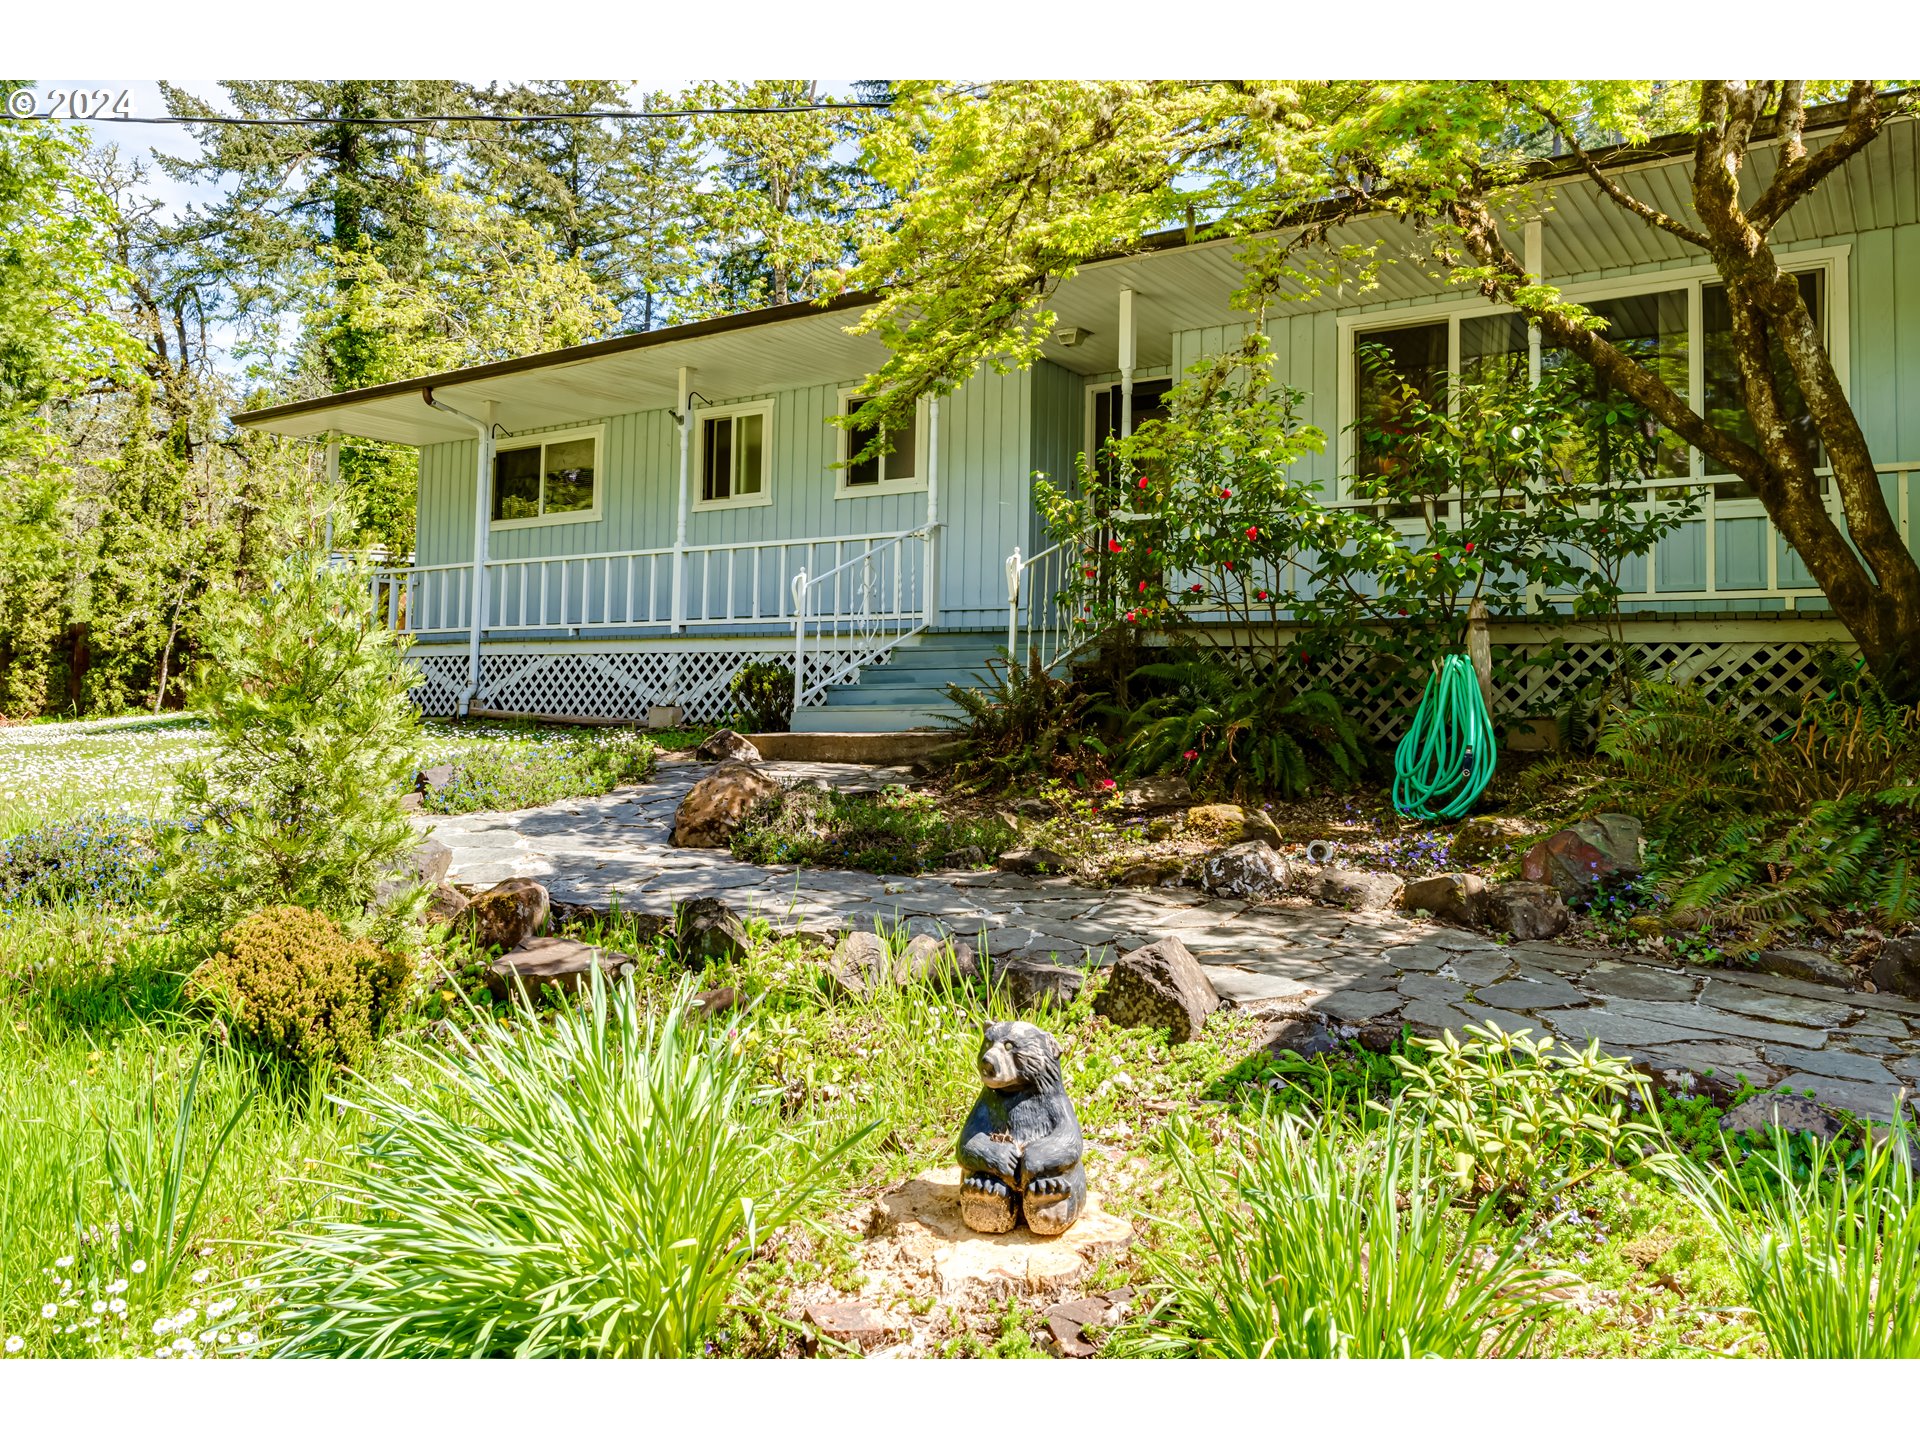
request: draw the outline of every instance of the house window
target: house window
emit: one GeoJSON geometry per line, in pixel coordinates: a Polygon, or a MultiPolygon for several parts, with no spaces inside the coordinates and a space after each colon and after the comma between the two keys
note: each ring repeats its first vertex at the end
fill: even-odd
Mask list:
{"type": "MultiPolygon", "coordinates": [[[[876,426],[836,427],[840,438],[837,494],[842,498],[926,489],[922,471],[920,416],[917,407],[913,418],[904,426],[888,428],[884,445],[875,447],[876,453],[860,454],[876,440],[876,426]]],[[[840,414],[851,418],[860,408],[864,399],[857,390],[843,390],[840,394],[840,414]]]]}
{"type": "Polygon", "coordinates": [[[770,504],[770,441],[772,406],[770,401],[750,406],[703,413],[700,418],[699,439],[700,509],[770,504]]]}
{"type": "Polygon", "coordinates": [[[496,526],[532,525],[596,519],[598,514],[597,459],[601,435],[599,430],[548,435],[525,441],[500,442],[494,455],[491,518],[496,526]]]}
{"type": "Polygon", "coordinates": [[[1397,474],[1408,461],[1396,439],[1404,433],[1416,401],[1435,408],[1444,404],[1449,370],[1449,327],[1445,321],[1364,332],[1356,336],[1353,394],[1355,398],[1355,464],[1358,475],[1369,479],[1397,474]]]}
{"type": "MultiPolygon", "coordinates": [[[[1702,286],[1705,417],[1715,425],[1758,449],[1759,442],[1748,411],[1733,344],[1731,314],[1723,285],[1702,286]]],[[[1826,464],[1824,453],[1797,381],[1779,344],[1769,336],[1769,358],[1789,424],[1809,452],[1816,466],[1826,464]]],[[[1816,326],[1826,331],[1824,269],[1798,274],[1800,293],[1816,326]]],[[[1747,498],[1753,492],[1744,482],[1732,481],[1717,486],[1719,498],[1747,498]]]]}

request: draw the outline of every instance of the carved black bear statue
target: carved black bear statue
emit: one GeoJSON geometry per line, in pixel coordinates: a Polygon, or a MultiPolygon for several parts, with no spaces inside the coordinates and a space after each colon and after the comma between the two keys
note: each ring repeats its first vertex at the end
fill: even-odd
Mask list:
{"type": "Polygon", "coordinates": [[[963,1222],[974,1230],[990,1233],[1010,1232],[1022,1218],[1033,1233],[1052,1236],[1066,1231],[1080,1215],[1086,1194],[1082,1133],[1062,1080],[1059,1047],[1050,1035],[1025,1021],[991,1023],[984,1027],[978,1065],[985,1087],[965,1123],[957,1150],[962,1172],[961,1207],[963,1222]]]}

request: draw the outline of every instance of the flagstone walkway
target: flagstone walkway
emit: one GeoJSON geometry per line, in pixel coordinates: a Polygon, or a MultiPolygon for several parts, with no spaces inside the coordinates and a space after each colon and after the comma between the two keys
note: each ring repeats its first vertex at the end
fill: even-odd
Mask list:
{"type": "MultiPolygon", "coordinates": [[[[1151,940],[1177,935],[1198,957],[1222,996],[1240,1003],[1295,1002],[1346,1028],[1408,1025],[1426,1034],[1490,1019],[1511,1030],[1522,1025],[1638,1059],[1660,1074],[1743,1076],[1766,1088],[1781,1083],[1860,1114],[1885,1118],[1898,1088],[1920,1089],[1920,1002],[1747,972],[1669,966],[1644,956],[1530,942],[1509,945],[1393,912],[1362,914],[1291,902],[1255,904],[1211,898],[1191,889],[1113,890],[997,872],[947,872],[908,877],[740,863],[722,851],[679,849],[668,843],[675,808],[706,766],[665,764],[653,783],[528,811],[431,818],[432,831],[454,850],[450,879],[472,886],[521,876],[541,880],[556,901],[665,915],[679,902],[713,894],[781,929],[839,930],[881,924],[966,938],[994,957],[1098,965],[1151,940]]],[[[763,767],[791,784],[817,782],[848,793],[914,781],[905,770],[776,762],[763,767]]]]}

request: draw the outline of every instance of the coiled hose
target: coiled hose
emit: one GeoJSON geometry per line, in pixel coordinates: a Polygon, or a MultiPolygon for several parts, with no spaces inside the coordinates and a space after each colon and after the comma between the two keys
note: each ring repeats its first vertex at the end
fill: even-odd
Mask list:
{"type": "Polygon", "coordinates": [[[1492,720],[1469,657],[1461,653],[1447,656],[1430,677],[1410,728],[1396,749],[1393,800],[1396,811],[1416,819],[1457,818],[1469,809],[1493,776],[1496,754],[1492,720]]]}

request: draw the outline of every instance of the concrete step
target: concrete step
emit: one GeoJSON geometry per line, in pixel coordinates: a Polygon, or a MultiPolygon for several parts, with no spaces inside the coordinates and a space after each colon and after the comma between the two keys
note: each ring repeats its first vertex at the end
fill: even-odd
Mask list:
{"type": "Polygon", "coordinates": [[[803,709],[795,715],[793,730],[798,733],[881,734],[925,730],[944,730],[937,717],[916,706],[868,705],[864,706],[828,705],[803,709]]]}

